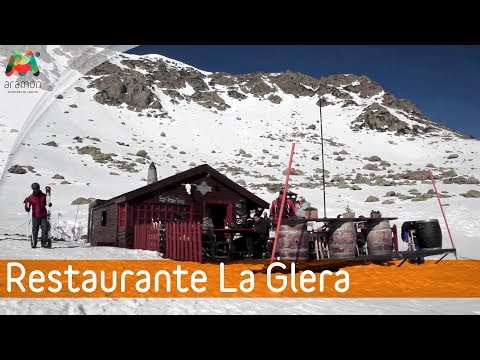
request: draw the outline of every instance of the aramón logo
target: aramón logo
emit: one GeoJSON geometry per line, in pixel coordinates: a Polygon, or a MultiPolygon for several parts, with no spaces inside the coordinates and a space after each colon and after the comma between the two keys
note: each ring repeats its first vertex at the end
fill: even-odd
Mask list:
{"type": "Polygon", "coordinates": [[[26,50],[24,54],[16,50],[14,50],[11,55],[8,62],[5,72],[7,76],[11,76],[15,71],[21,76],[25,76],[29,71],[33,73],[34,77],[40,75],[40,71],[35,58],[40,56],[39,52],[34,53],[30,50],[26,50]]]}

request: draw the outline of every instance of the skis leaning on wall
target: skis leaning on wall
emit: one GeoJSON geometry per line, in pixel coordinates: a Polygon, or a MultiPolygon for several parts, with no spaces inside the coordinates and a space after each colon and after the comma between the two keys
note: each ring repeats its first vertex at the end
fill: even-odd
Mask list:
{"type": "Polygon", "coordinates": [[[47,248],[51,248],[52,244],[51,237],[51,188],[50,186],[46,186],[45,191],[46,195],[47,211],[47,220],[48,226],[47,241],[46,246],[47,248]]]}

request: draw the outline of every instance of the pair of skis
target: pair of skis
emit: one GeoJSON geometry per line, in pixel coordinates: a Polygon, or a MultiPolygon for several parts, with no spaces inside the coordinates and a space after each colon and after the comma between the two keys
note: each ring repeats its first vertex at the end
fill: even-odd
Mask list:
{"type": "Polygon", "coordinates": [[[52,244],[51,237],[51,193],[51,187],[50,186],[46,186],[45,191],[46,195],[47,213],[47,231],[48,229],[47,236],[47,241],[46,246],[47,248],[51,248],[52,244]]]}

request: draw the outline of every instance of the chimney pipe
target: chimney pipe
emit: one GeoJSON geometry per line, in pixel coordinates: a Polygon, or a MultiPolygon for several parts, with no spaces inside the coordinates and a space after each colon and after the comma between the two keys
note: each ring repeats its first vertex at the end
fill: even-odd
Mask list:
{"type": "Polygon", "coordinates": [[[158,181],[157,175],[157,171],[154,162],[151,162],[149,166],[147,180],[147,185],[151,184],[158,181]]]}

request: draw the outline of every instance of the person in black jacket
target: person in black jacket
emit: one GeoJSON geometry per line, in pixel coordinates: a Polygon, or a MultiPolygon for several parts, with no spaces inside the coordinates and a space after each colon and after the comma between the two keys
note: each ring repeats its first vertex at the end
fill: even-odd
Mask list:
{"type": "Polygon", "coordinates": [[[253,248],[253,258],[261,258],[266,252],[266,246],[268,238],[269,232],[269,225],[266,220],[259,215],[260,214],[255,214],[253,219],[254,223],[253,248]]]}

